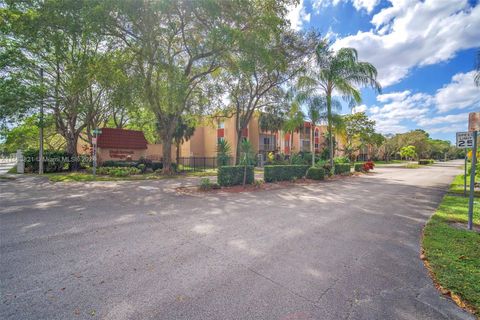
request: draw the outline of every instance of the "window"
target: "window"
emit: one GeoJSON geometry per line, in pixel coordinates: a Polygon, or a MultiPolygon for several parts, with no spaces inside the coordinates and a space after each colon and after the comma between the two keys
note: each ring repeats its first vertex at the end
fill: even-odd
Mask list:
{"type": "Polygon", "coordinates": [[[221,143],[219,142],[224,141],[224,137],[218,137],[217,139],[217,143],[221,143]]]}
{"type": "Polygon", "coordinates": [[[270,144],[270,139],[266,137],[265,137],[263,141],[264,145],[266,145],[270,144]]]}
{"type": "Polygon", "coordinates": [[[315,149],[318,149],[319,146],[318,143],[315,143],[315,149]]]}
{"type": "Polygon", "coordinates": [[[317,136],[318,138],[319,133],[318,129],[317,131],[316,129],[314,134],[316,138],[317,136]]]}
{"type": "Polygon", "coordinates": [[[289,147],[290,141],[289,140],[285,140],[285,147],[289,147]]]}
{"type": "Polygon", "coordinates": [[[220,129],[224,129],[224,125],[225,125],[223,121],[219,121],[218,124],[218,128],[220,129]]]}

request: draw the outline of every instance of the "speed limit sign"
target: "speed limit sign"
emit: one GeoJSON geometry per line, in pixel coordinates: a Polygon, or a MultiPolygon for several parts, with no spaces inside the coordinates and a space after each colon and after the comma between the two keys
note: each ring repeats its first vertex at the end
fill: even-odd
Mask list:
{"type": "Polygon", "coordinates": [[[456,135],[456,146],[459,148],[472,148],[473,146],[474,137],[473,132],[457,132],[456,135]]]}

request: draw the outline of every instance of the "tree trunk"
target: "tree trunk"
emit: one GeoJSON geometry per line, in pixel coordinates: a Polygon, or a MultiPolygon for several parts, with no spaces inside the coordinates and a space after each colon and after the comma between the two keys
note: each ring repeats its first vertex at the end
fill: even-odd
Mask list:
{"type": "Polygon", "coordinates": [[[75,171],[79,169],[79,165],[77,149],[77,143],[78,137],[79,136],[74,133],[69,133],[65,138],[67,142],[67,151],[71,158],[71,160],[69,164],[69,170],[71,171],[75,171]]]}
{"type": "Polygon", "coordinates": [[[329,145],[330,151],[329,149],[330,157],[330,165],[333,170],[334,149],[333,151],[333,137],[332,122],[331,103],[331,94],[327,94],[327,115],[328,121],[329,141],[329,145]]]}
{"type": "Polygon", "coordinates": [[[237,131],[237,137],[235,153],[235,161],[234,165],[239,165],[240,163],[240,151],[239,153],[241,142],[241,130],[239,131],[237,131]]]}
{"type": "Polygon", "coordinates": [[[163,156],[163,165],[162,174],[167,175],[171,175],[174,173],[172,169],[171,163],[171,152],[172,140],[172,136],[167,134],[168,135],[162,138],[163,156]]]}
{"type": "Polygon", "coordinates": [[[312,161],[312,168],[315,164],[315,147],[314,134],[314,130],[315,128],[312,122],[311,131],[311,143],[312,161]]]}
{"type": "Polygon", "coordinates": [[[176,162],[177,166],[179,165],[180,151],[180,143],[176,143],[176,162]]]}

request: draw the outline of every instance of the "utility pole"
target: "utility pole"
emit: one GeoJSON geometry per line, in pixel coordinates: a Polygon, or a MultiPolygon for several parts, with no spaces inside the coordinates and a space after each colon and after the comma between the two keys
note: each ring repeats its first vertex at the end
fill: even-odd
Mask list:
{"type": "Polygon", "coordinates": [[[44,164],[43,159],[44,147],[43,143],[44,127],[44,123],[43,92],[43,68],[41,68],[40,71],[41,82],[41,86],[40,109],[39,130],[40,128],[39,137],[39,173],[40,175],[44,173],[44,164]]]}

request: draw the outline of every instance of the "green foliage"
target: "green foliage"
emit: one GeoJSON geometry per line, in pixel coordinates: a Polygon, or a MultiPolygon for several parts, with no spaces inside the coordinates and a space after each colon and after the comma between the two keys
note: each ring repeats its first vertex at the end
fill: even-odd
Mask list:
{"type": "Polygon", "coordinates": [[[333,128],[334,114],[331,107],[335,108],[335,104],[331,94],[336,90],[343,99],[351,106],[361,103],[361,93],[358,87],[369,86],[380,92],[381,88],[380,84],[376,81],[377,75],[377,70],[373,65],[367,62],[359,61],[357,51],[353,48],[341,48],[338,50],[333,50],[328,41],[325,39],[317,44],[316,53],[316,59],[318,70],[313,71],[300,79],[301,86],[318,90],[320,94],[324,95],[326,100],[326,117],[328,125],[330,157],[330,162],[333,166],[334,149],[333,146],[333,128]]]}
{"type": "Polygon", "coordinates": [[[254,166],[222,166],[218,168],[217,175],[217,181],[220,186],[225,186],[242,185],[244,178],[244,171],[246,167],[246,184],[252,184],[254,181],[254,166]]]}
{"type": "Polygon", "coordinates": [[[372,145],[380,143],[382,135],[375,134],[374,125],[375,127],[375,121],[368,119],[367,115],[363,112],[358,112],[353,114],[343,116],[344,129],[343,132],[346,141],[345,146],[345,152],[350,160],[353,161],[355,160],[355,154],[364,146],[368,144],[372,145]]]}
{"type": "Polygon", "coordinates": [[[292,154],[290,158],[290,163],[293,165],[306,165],[309,163],[309,159],[305,157],[306,156],[302,153],[294,153],[296,154],[292,154]]]}
{"type": "Polygon", "coordinates": [[[325,171],[323,168],[315,167],[310,167],[307,172],[306,176],[308,179],[319,180],[324,180],[325,176],[325,171]]]}
{"type": "Polygon", "coordinates": [[[255,152],[251,143],[251,142],[245,139],[241,142],[240,147],[240,164],[242,165],[251,166],[255,165],[256,161],[255,156],[255,152]]]}
{"type": "Polygon", "coordinates": [[[225,166],[229,165],[231,158],[231,147],[227,140],[219,140],[217,146],[217,151],[216,149],[217,155],[217,166],[225,166]]]}
{"type": "MultiPolygon", "coordinates": [[[[43,157],[44,155],[44,172],[47,173],[59,172],[64,171],[69,169],[69,165],[71,162],[71,155],[64,151],[48,150],[44,150],[43,157]]],[[[23,152],[25,163],[25,172],[38,172],[39,166],[39,151],[35,149],[31,149],[23,152]]]]}
{"type": "MultiPolygon", "coordinates": [[[[39,149],[39,116],[35,113],[34,115],[27,117],[20,123],[19,123],[14,127],[6,130],[2,135],[5,141],[3,145],[2,151],[6,153],[15,153],[17,149],[25,150],[30,149],[39,149]]],[[[64,148],[65,144],[65,139],[56,132],[54,120],[53,116],[47,115],[44,119],[43,123],[44,129],[44,148],[51,150],[60,150],[64,148]]]]}
{"type": "Polygon", "coordinates": [[[97,175],[108,175],[112,177],[125,177],[142,173],[141,169],[134,167],[98,167],[96,171],[97,175]]]}
{"type": "Polygon", "coordinates": [[[426,165],[433,164],[435,161],[432,159],[420,159],[418,162],[419,165],[426,165]]]}
{"type": "Polygon", "coordinates": [[[356,163],[355,162],[354,167],[355,172],[362,172],[363,170],[363,165],[365,164],[361,163],[356,163]]]}
{"type": "Polygon", "coordinates": [[[343,174],[350,173],[350,164],[343,164],[339,163],[334,165],[334,173],[335,175],[339,175],[343,174]]]}
{"type": "Polygon", "coordinates": [[[277,166],[264,166],[264,181],[268,182],[283,181],[291,181],[291,180],[305,177],[306,173],[310,166],[308,165],[281,165],[277,166]]]}
{"type": "Polygon", "coordinates": [[[415,158],[416,156],[417,155],[415,146],[411,145],[408,145],[401,148],[399,153],[402,158],[411,159],[415,158]]]}
{"type": "Polygon", "coordinates": [[[334,164],[348,164],[350,163],[350,159],[347,157],[335,157],[334,160],[334,164]]]}
{"type": "Polygon", "coordinates": [[[208,191],[214,189],[219,189],[220,187],[220,185],[216,183],[212,183],[209,178],[203,178],[200,180],[200,184],[199,189],[203,191],[208,191]]]}

